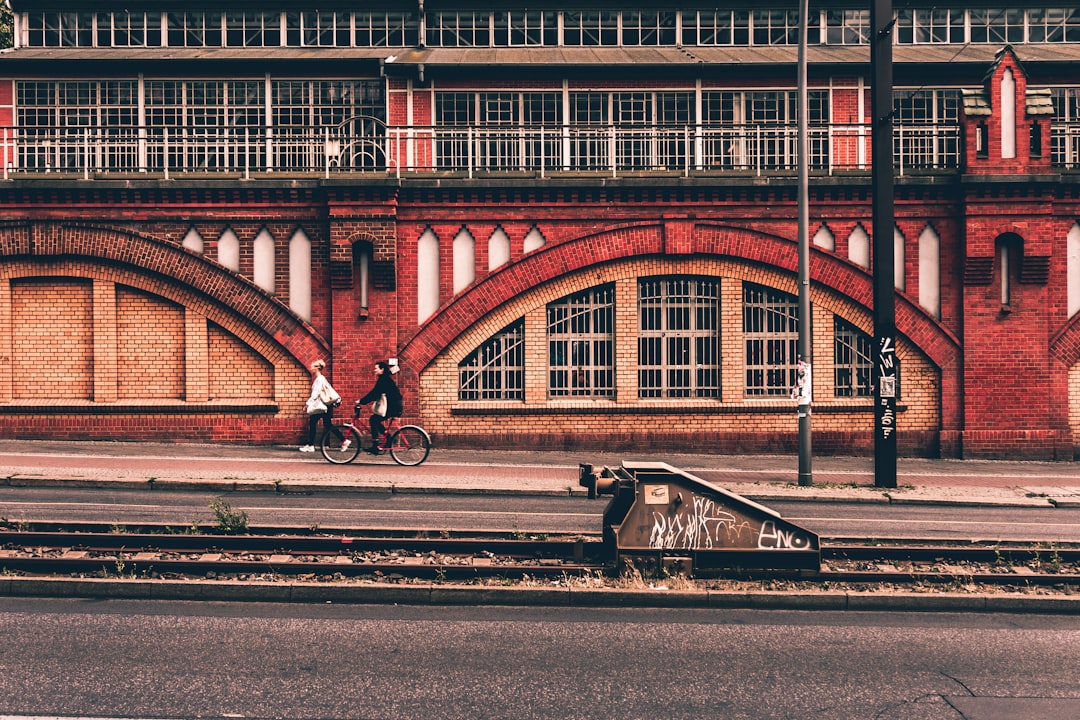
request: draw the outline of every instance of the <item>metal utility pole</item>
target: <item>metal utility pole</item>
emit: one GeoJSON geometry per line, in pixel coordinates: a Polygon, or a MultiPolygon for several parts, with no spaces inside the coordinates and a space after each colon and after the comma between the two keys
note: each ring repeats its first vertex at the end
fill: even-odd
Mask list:
{"type": "Polygon", "coordinates": [[[811,414],[812,392],[812,332],[809,269],[809,233],[808,184],[810,160],[808,134],[807,46],[809,0],[800,0],[798,59],[798,140],[797,146],[798,166],[798,299],[799,317],[798,350],[799,357],[797,394],[799,427],[799,454],[798,485],[810,486],[812,482],[811,414]]]}
{"type": "Polygon", "coordinates": [[[897,445],[896,386],[899,366],[896,351],[895,307],[894,214],[892,59],[893,15],[891,0],[873,0],[871,11],[871,64],[873,79],[871,110],[872,116],[872,194],[874,331],[876,350],[873,372],[875,415],[875,486],[885,488],[897,488],[896,465],[897,445]]]}

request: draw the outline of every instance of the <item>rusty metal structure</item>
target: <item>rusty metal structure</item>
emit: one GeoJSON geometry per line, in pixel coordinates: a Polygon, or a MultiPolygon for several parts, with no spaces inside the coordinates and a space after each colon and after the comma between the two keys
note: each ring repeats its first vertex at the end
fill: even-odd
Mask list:
{"type": "Polygon", "coordinates": [[[587,464],[580,465],[579,484],[588,489],[590,499],[609,494],[611,499],[603,515],[603,539],[606,557],[619,565],[626,559],[643,558],[655,562],[659,568],[697,574],[718,570],[763,568],[820,571],[820,543],[817,535],[786,520],[770,509],[663,462],[635,462],[598,470],[587,464]]]}

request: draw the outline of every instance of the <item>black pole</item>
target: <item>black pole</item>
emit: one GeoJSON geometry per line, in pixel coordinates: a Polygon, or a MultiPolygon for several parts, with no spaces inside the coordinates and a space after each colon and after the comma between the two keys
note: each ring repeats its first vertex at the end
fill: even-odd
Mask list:
{"type": "Polygon", "coordinates": [[[892,61],[893,17],[891,0],[874,0],[871,10],[871,63],[873,78],[871,110],[872,130],[873,254],[874,327],[876,354],[874,359],[875,445],[875,483],[876,487],[893,488],[897,487],[896,466],[897,447],[896,412],[896,397],[898,366],[896,350],[894,266],[894,199],[892,61]]]}
{"type": "Polygon", "coordinates": [[[811,406],[812,402],[812,332],[810,290],[810,272],[808,190],[810,156],[808,134],[809,110],[807,80],[807,62],[808,0],[801,0],[800,6],[798,61],[798,281],[799,331],[798,346],[801,381],[806,385],[798,397],[799,455],[798,482],[799,486],[812,486],[811,406]]]}

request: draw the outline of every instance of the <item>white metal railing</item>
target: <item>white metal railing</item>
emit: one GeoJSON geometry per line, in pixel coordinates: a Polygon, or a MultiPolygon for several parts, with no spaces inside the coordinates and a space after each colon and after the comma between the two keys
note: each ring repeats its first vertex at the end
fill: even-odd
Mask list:
{"type": "MultiPolygon", "coordinates": [[[[113,174],[146,173],[166,176],[191,173],[223,173],[249,176],[253,173],[388,173],[397,175],[418,173],[489,174],[523,173],[542,177],[550,173],[598,173],[614,176],[641,172],[745,174],[762,175],[797,171],[797,127],[792,124],[711,125],[635,127],[615,126],[507,127],[389,127],[380,135],[352,136],[337,128],[307,131],[273,129],[66,127],[0,128],[0,155],[5,179],[13,174],[64,173],[90,178],[113,174]]],[[[951,170],[961,166],[962,144],[958,124],[898,125],[894,131],[894,159],[900,174],[914,169],[951,170]]],[[[810,128],[810,161],[813,172],[826,173],[849,170],[870,170],[870,126],[837,124],[810,128]]],[[[1075,167],[1079,145],[1076,125],[1053,127],[1054,156],[1064,165],[1075,167]]]]}

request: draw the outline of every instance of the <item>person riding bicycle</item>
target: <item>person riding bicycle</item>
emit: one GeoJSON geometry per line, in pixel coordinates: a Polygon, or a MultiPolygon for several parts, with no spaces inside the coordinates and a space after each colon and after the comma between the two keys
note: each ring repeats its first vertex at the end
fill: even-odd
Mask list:
{"type": "MultiPolygon", "coordinates": [[[[385,432],[385,421],[391,418],[400,417],[403,411],[402,396],[392,376],[397,370],[396,363],[380,361],[375,364],[374,368],[377,378],[374,387],[365,395],[357,401],[357,406],[369,403],[375,403],[374,411],[370,418],[370,427],[372,435],[372,446],[366,450],[372,454],[378,454],[382,437],[385,432]],[[381,399],[385,396],[385,402],[381,399]]],[[[360,414],[357,407],[357,416],[360,414]]]]}

